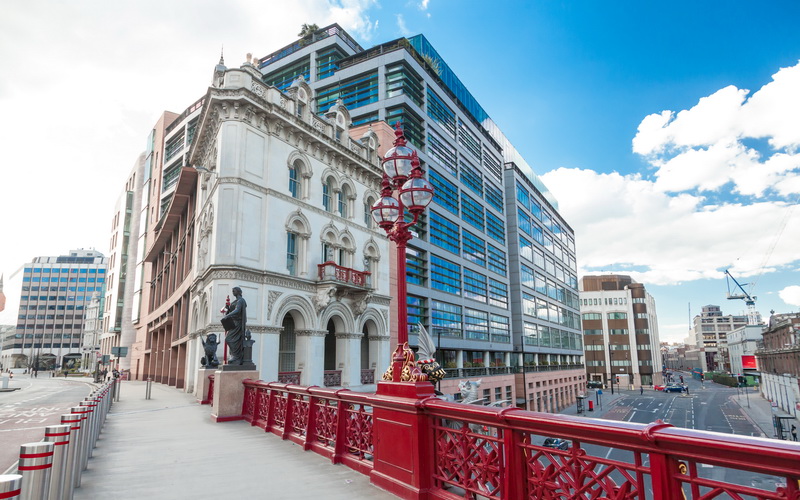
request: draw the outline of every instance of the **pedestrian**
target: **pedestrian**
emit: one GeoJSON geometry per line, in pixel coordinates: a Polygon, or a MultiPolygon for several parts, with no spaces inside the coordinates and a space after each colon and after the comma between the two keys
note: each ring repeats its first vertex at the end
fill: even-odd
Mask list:
{"type": "Polygon", "coordinates": [[[791,430],[792,440],[794,441],[798,441],[797,434],[797,429],[795,425],[794,424],[791,426],[791,430]]]}
{"type": "Polygon", "coordinates": [[[640,386],[640,395],[643,395],[643,386],[640,386]]]}

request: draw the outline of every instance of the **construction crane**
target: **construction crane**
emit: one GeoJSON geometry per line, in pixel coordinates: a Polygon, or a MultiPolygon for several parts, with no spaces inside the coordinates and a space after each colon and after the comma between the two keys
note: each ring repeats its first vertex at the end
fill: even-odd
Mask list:
{"type": "Polygon", "coordinates": [[[748,325],[757,325],[760,321],[760,316],[755,307],[756,296],[751,296],[735,278],[730,274],[728,270],[725,270],[726,278],[726,283],[728,288],[727,299],[730,300],[744,300],[747,307],[748,325]],[[731,280],[742,293],[731,293],[731,280]]]}

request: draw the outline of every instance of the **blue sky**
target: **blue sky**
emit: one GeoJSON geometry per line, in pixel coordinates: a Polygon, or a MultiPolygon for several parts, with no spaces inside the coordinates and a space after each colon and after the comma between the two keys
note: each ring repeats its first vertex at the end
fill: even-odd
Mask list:
{"type": "Polygon", "coordinates": [[[799,237],[800,211],[793,210],[800,192],[800,37],[797,33],[800,2],[686,1],[659,2],[619,1],[530,2],[306,0],[286,4],[241,0],[227,2],[223,9],[214,0],[122,1],[81,0],[64,4],[32,0],[7,7],[0,22],[0,58],[5,62],[0,81],[1,134],[7,150],[0,188],[0,212],[7,216],[0,230],[0,271],[6,275],[7,310],[0,314],[0,324],[15,323],[19,278],[9,275],[36,255],[57,255],[72,248],[93,247],[106,252],[114,203],[152,125],[164,109],[179,112],[203,95],[223,44],[228,66],[242,62],[247,51],[260,57],[293,41],[302,23],[340,24],[366,48],[405,35],[423,33],[560,200],[561,212],[576,232],[580,273],[625,272],[646,284],[657,302],[662,339],[681,340],[686,333],[690,316],[706,304],[720,304],[726,314],[744,312],[742,302],[726,302],[723,269],[728,268],[758,296],[758,310],[785,312],[800,309],[799,237]]]}

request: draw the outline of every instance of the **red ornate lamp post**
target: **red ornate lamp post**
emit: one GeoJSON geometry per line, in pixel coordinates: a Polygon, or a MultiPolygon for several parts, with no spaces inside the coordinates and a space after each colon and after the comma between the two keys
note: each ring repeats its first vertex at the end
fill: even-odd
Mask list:
{"type": "Polygon", "coordinates": [[[432,200],[434,189],[424,177],[416,151],[406,145],[406,140],[398,122],[395,132],[394,147],[385,154],[382,164],[384,172],[381,198],[372,207],[372,217],[396,245],[397,254],[397,289],[398,345],[393,355],[391,368],[383,376],[384,380],[391,380],[395,382],[425,380],[426,376],[416,369],[413,351],[408,346],[407,298],[406,279],[406,243],[413,238],[409,228],[415,225],[420,215],[432,200]],[[410,222],[406,222],[405,215],[406,210],[414,217],[410,222]],[[399,200],[393,196],[395,190],[399,192],[399,200]]]}

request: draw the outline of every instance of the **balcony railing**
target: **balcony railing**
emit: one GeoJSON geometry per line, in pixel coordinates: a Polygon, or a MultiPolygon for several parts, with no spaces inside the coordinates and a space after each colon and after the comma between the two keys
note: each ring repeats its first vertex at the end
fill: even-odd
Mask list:
{"type": "Polygon", "coordinates": [[[293,371],[291,372],[278,372],[278,381],[281,383],[299,385],[300,381],[301,371],[293,371]]]}
{"type": "MultiPolygon", "coordinates": [[[[673,427],[660,421],[645,424],[525,411],[517,408],[498,408],[452,403],[436,398],[389,398],[356,392],[244,380],[243,418],[252,424],[371,477],[373,467],[396,459],[396,441],[401,435],[376,435],[405,428],[395,422],[415,422],[417,441],[402,448],[405,454],[402,458],[415,472],[403,481],[421,480],[431,499],[466,498],[506,499],[563,498],[577,499],[592,498],[647,499],[660,500],[729,498],[800,499],[800,447],[797,443],[673,427]],[[567,440],[567,450],[544,447],[544,440],[550,436],[567,440]],[[754,474],[762,480],[750,484],[754,474]]],[[[411,488],[395,490],[403,498],[419,498],[411,488]]]]}
{"type": "Polygon", "coordinates": [[[336,387],[341,386],[341,370],[325,370],[323,377],[323,382],[325,387],[336,387]]]}
{"type": "Polygon", "coordinates": [[[375,384],[375,369],[361,369],[361,384],[366,385],[375,384]]]}
{"type": "Polygon", "coordinates": [[[362,287],[370,287],[370,272],[362,271],[358,271],[338,265],[334,262],[329,261],[318,265],[318,279],[322,281],[334,281],[362,287]]]}

